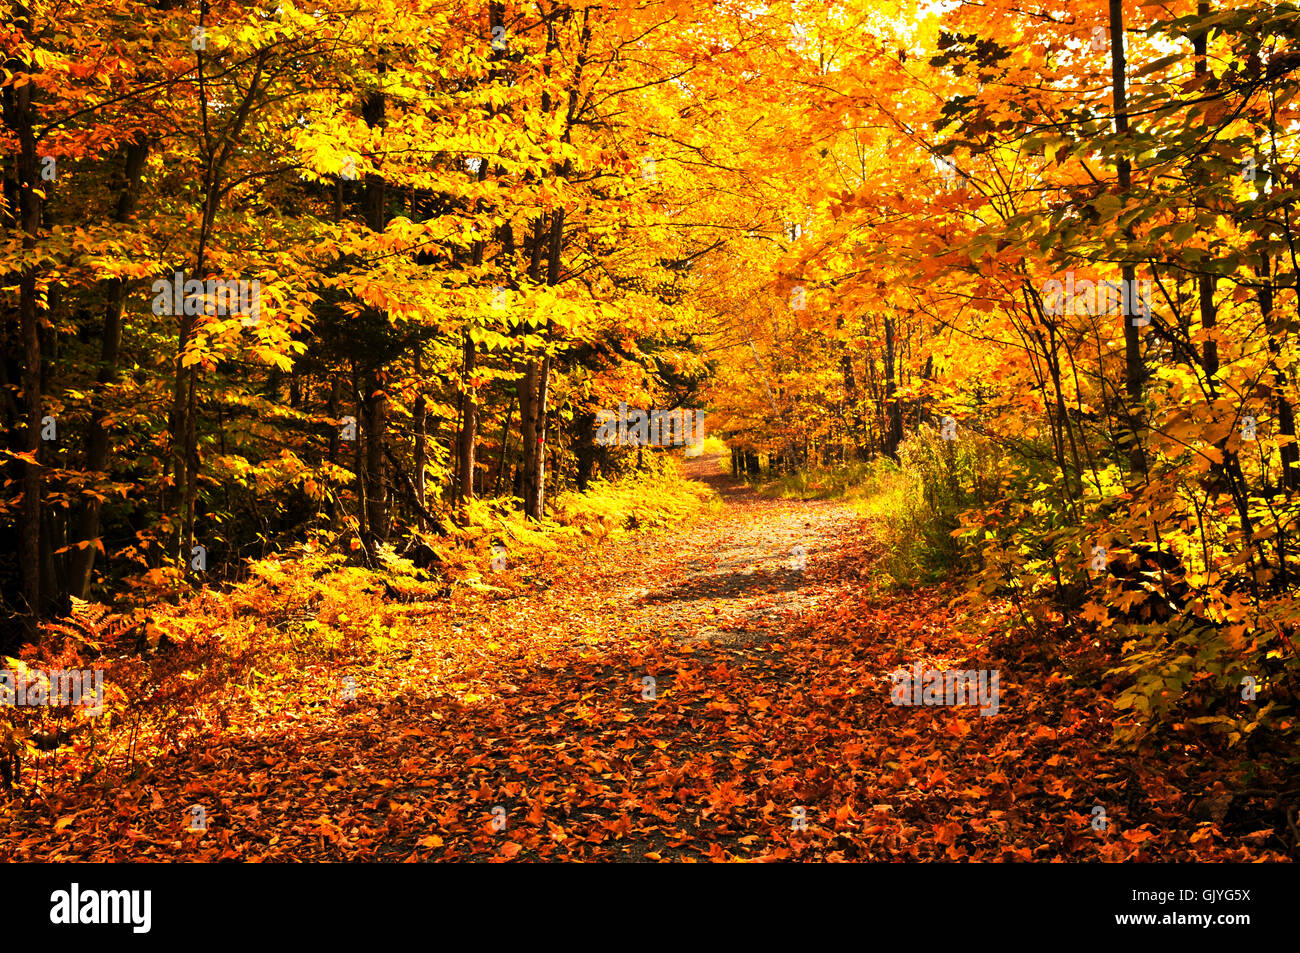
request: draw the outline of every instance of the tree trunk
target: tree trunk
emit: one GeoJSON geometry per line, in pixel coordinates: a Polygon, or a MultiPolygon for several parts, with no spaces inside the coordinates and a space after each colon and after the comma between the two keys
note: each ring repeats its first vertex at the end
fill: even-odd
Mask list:
{"type": "MultiPolygon", "coordinates": [[[[522,375],[517,383],[517,393],[520,407],[521,459],[517,479],[525,513],[528,512],[528,499],[532,476],[535,472],[538,440],[538,412],[537,387],[540,374],[540,363],[535,359],[528,359],[525,364],[522,375]]],[[[530,244],[530,257],[528,271],[530,282],[540,282],[543,244],[547,235],[546,224],[548,216],[543,212],[536,220],[530,244]]]]}
{"type": "MultiPolygon", "coordinates": [[[[105,286],[107,300],[96,389],[92,402],[88,427],[85,469],[94,473],[106,472],[108,465],[109,433],[104,421],[108,414],[106,392],[116,379],[126,291],[125,282],[112,278],[105,286]]],[[[96,551],[100,544],[102,502],[98,497],[89,496],[82,511],[77,534],[81,547],[72,553],[69,588],[72,594],[82,599],[88,598],[96,551]]],[[[124,175],[113,220],[123,224],[133,212],[149,146],[141,139],[126,146],[124,175]]]]}
{"type": "MultiPolygon", "coordinates": [[[[328,401],[328,410],[330,419],[336,421],[340,419],[341,404],[343,387],[343,379],[341,375],[335,375],[331,383],[328,401]]],[[[331,428],[327,451],[328,460],[331,465],[337,465],[338,461],[341,441],[341,425],[335,424],[331,428]]],[[[327,512],[332,527],[336,527],[338,516],[337,494],[332,493],[327,504],[327,512]]]]}
{"type": "Polygon", "coordinates": [[[476,347],[467,328],[463,337],[462,395],[463,410],[458,442],[457,463],[457,495],[463,505],[474,498],[475,449],[478,424],[478,403],[473,382],[476,366],[476,347]]]}
{"type": "Polygon", "coordinates": [[[886,430],[884,442],[884,452],[893,459],[898,459],[898,447],[903,437],[902,410],[896,395],[897,386],[895,368],[895,325],[892,318],[884,316],[885,337],[884,352],[884,374],[885,378],[884,397],[886,420],[886,430]]]}
{"type": "Polygon", "coordinates": [[[357,503],[357,529],[359,539],[364,543],[368,543],[370,538],[367,515],[367,489],[368,483],[366,463],[367,458],[363,450],[363,442],[368,439],[369,422],[365,402],[361,394],[359,371],[354,363],[352,370],[352,387],[354,398],[354,412],[356,424],[355,440],[353,442],[353,469],[355,476],[354,490],[357,503]]]}
{"type": "MultiPolygon", "coordinates": [[[[536,382],[537,396],[534,408],[535,424],[533,430],[535,445],[531,470],[525,474],[525,513],[534,520],[542,519],[545,507],[546,455],[546,445],[550,372],[552,367],[552,357],[548,354],[542,359],[536,382]]],[[[554,288],[559,282],[560,262],[562,251],[565,214],[563,207],[554,209],[551,217],[550,240],[547,276],[547,285],[554,288]]]]}
{"type": "MultiPolygon", "coordinates": [[[[367,369],[364,378],[363,408],[365,416],[365,518],[370,539],[387,540],[389,526],[385,447],[387,418],[387,398],[382,365],[367,369]]],[[[379,173],[371,171],[366,174],[363,211],[366,226],[377,234],[385,230],[387,214],[387,198],[386,179],[379,173]]],[[[369,94],[362,108],[362,117],[369,129],[382,130],[386,125],[386,96],[377,89],[369,94]]],[[[387,71],[386,61],[381,59],[378,65],[378,76],[383,77],[387,71]]],[[[378,314],[382,322],[387,315],[378,314]]]]}
{"type": "MultiPolygon", "coordinates": [[[[414,410],[413,458],[414,464],[414,490],[416,501],[421,508],[427,510],[426,489],[427,437],[427,403],[425,395],[421,392],[415,403],[414,410]]],[[[417,513],[417,526],[422,531],[428,530],[427,521],[422,513],[417,513]]],[[[416,371],[420,373],[419,353],[417,350],[416,371]]]]}
{"type": "Polygon", "coordinates": [[[524,474],[524,498],[525,514],[536,521],[542,518],[545,500],[545,446],[549,391],[549,377],[553,359],[548,355],[542,361],[537,374],[537,394],[534,407],[535,423],[533,430],[534,445],[530,469],[524,474]]]}
{"type": "Polygon", "coordinates": [[[504,420],[501,437],[501,446],[492,496],[500,496],[500,489],[503,475],[508,466],[508,448],[511,422],[513,417],[516,399],[512,397],[510,405],[504,420]]]}
{"type": "Polygon", "coordinates": [[[582,493],[586,492],[593,475],[597,452],[597,446],[595,442],[596,415],[594,410],[588,409],[574,413],[572,431],[574,450],[576,461],[576,480],[578,491],[582,493]]]}
{"type": "MultiPolygon", "coordinates": [[[[42,424],[42,361],[37,303],[37,277],[34,265],[29,264],[18,274],[19,324],[22,356],[22,415],[24,430],[20,448],[23,454],[18,561],[22,575],[27,613],[25,623],[29,635],[33,635],[42,607],[40,572],[42,501],[42,478],[39,458],[42,424]]],[[[18,191],[18,227],[22,234],[22,247],[29,253],[35,249],[41,218],[40,200],[35,191],[41,188],[36,150],[33,95],[38,86],[29,82],[21,86],[7,86],[4,91],[4,123],[17,139],[14,175],[8,191],[18,191]]],[[[32,38],[32,15],[23,4],[13,7],[13,22],[29,42],[32,38]]],[[[11,60],[5,64],[9,72],[35,72],[35,65],[11,60]]]]}
{"type": "MultiPolygon", "coordinates": [[[[1126,425],[1128,430],[1130,466],[1133,481],[1145,479],[1146,466],[1143,445],[1143,413],[1142,402],[1145,373],[1140,351],[1139,327],[1135,322],[1138,304],[1134,265],[1127,258],[1121,267],[1124,306],[1125,342],[1126,425]]],[[[1109,20],[1111,47],[1113,107],[1116,131],[1123,140],[1129,131],[1126,101],[1126,84],[1123,27],[1123,0],[1109,0],[1109,20]]],[[[1121,201],[1126,197],[1131,188],[1131,166],[1127,156],[1117,160],[1117,175],[1121,201]]],[[[1133,234],[1131,226],[1124,230],[1126,240],[1132,242],[1133,234]]]]}
{"type": "Polygon", "coordinates": [[[384,452],[387,416],[387,398],[379,372],[372,371],[367,377],[364,405],[366,418],[365,432],[366,442],[366,516],[371,537],[383,541],[387,539],[389,526],[386,470],[387,464],[384,452]]]}

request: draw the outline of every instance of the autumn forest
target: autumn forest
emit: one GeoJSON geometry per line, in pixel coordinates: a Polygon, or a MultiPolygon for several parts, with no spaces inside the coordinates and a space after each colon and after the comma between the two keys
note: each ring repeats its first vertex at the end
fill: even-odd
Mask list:
{"type": "Polygon", "coordinates": [[[0,835],[9,861],[1289,861],[1300,857],[1300,659],[1300,447],[1296,435],[1300,346],[1300,5],[1233,0],[600,0],[0,0],[0,335],[0,835]]]}

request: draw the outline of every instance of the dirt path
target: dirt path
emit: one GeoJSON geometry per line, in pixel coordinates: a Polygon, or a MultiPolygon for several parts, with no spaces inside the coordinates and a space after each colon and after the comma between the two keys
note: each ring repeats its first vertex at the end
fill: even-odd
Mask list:
{"type": "Polygon", "coordinates": [[[1241,843],[1206,841],[1176,785],[1201,769],[1191,754],[1140,780],[1100,755],[1115,714],[1097,691],[1064,691],[1070,663],[1059,644],[1028,638],[1004,643],[995,658],[985,654],[994,623],[958,606],[956,589],[893,591],[874,584],[880,545],[848,508],[838,503],[764,498],[715,474],[700,460],[697,475],[717,487],[726,505],[689,525],[630,537],[551,566],[510,569],[490,588],[457,587],[449,601],[411,607],[419,637],[390,646],[366,668],[319,667],[259,684],[221,737],[158,761],[139,780],[92,781],[4,816],[0,834],[15,859],[439,860],[1050,859],[1238,859],[1241,843]],[[984,718],[975,708],[891,705],[889,672],[915,664],[1001,670],[999,717],[984,718]],[[1110,827],[1101,835],[1091,825],[1094,805],[1105,804],[1110,827]],[[356,701],[340,702],[339,683],[355,678],[356,701]],[[189,830],[192,807],[203,807],[208,829],[189,830]],[[1046,683],[1024,690],[1020,672],[1046,683]]]}
{"type": "MultiPolygon", "coordinates": [[[[726,506],[687,527],[626,537],[556,571],[543,566],[523,584],[492,593],[461,588],[422,625],[422,637],[365,669],[349,671],[358,689],[356,702],[339,704],[338,671],[302,672],[310,686],[269,685],[239,730],[216,744],[157,762],[143,781],[118,787],[115,804],[51,801],[47,811],[63,825],[53,845],[39,816],[29,815],[15,835],[27,856],[99,859],[165,856],[244,858],[318,857],[395,859],[501,855],[597,857],[609,852],[634,859],[676,840],[682,854],[700,820],[667,825],[663,798],[678,812],[711,816],[724,809],[688,792],[717,772],[717,758],[734,756],[722,730],[735,712],[762,714],[758,693],[736,701],[718,686],[732,671],[773,676],[772,661],[802,617],[863,583],[844,554],[859,522],[846,507],[832,503],[766,499],[718,474],[716,458],[692,461],[693,474],[719,491],[726,506]],[[188,830],[191,805],[203,806],[207,831],[188,830]],[[493,807],[506,811],[505,831],[494,825],[493,807]]],[[[733,838],[750,832],[725,828],[733,838]]]]}
{"type": "Polygon", "coordinates": [[[766,498],[718,473],[718,457],[692,461],[686,474],[712,486],[727,504],[723,512],[669,538],[641,538],[619,549],[617,558],[627,569],[613,577],[609,590],[627,612],[626,621],[639,631],[660,631],[686,643],[709,642],[723,646],[771,638],[800,613],[811,611],[833,596],[826,577],[833,569],[842,540],[851,535],[861,521],[844,505],[826,502],[766,498]]]}

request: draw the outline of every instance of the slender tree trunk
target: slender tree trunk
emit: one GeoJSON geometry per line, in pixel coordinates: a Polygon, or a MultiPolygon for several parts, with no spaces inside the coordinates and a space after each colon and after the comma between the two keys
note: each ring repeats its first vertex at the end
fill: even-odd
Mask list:
{"type": "MultiPolygon", "coordinates": [[[[1197,282],[1200,314],[1202,327],[1211,332],[1216,326],[1217,316],[1214,304],[1215,276],[1207,272],[1200,275],[1197,282]]],[[[1207,63],[1208,47],[1208,31],[1200,30],[1193,36],[1194,60],[1194,76],[1204,76],[1208,71],[1207,63]]],[[[1218,344],[1212,333],[1207,337],[1204,349],[1203,368],[1208,380],[1212,382],[1217,375],[1219,367],[1218,344]]],[[[1203,18],[1209,16],[1210,8],[1208,0],[1199,0],[1197,12],[1198,17],[1203,18]]]]}
{"type": "MultiPolygon", "coordinates": [[[[364,472],[366,520],[369,538],[387,540],[389,524],[387,478],[387,462],[385,448],[388,408],[385,377],[381,365],[368,369],[364,376],[363,406],[365,417],[365,467],[364,472]]],[[[385,177],[377,172],[367,172],[365,183],[364,216],[367,227],[377,234],[385,231],[387,216],[387,185],[385,177]]],[[[377,90],[369,94],[362,108],[362,117],[369,129],[382,130],[386,125],[386,95],[377,90]]],[[[381,59],[377,72],[382,78],[387,72],[386,62],[381,59]]]]}
{"type": "MultiPolygon", "coordinates": [[[[523,483],[525,515],[540,520],[545,509],[546,443],[548,412],[549,381],[553,360],[548,352],[534,376],[530,365],[529,387],[536,386],[536,401],[529,407],[533,423],[531,428],[525,426],[525,470],[523,483]]],[[[568,144],[573,125],[577,117],[580,87],[591,37],[588,10],[582,12],[583,22],[573,73],[568,92],[563,141],[568,144]]],[[[557,204],[550,216],[549,241],[546,284],[550,287],[559,285],[565,217],[565,208],[557,204]]],[[[529,274],[535,279],[539,271],[541,244],[545,231],[543,222],[539,220],[535,235],[529,274]]],[[[548,35],[547,52],[556,48],[555,20],[547,22],[548,35]]],[[[556,171],[558,177],[565,178],[572,172],[572,160],[566,160],[556,171]]],[[[542,112],[549,116],[551,105],[550,93],[544,88],[542,98],[542,112]]],[[[572,11],[564,10],[563,18],[566,23],[572,11]]],[[[549,325],[546,334],[549,347],[550,335],[549,325]]],[[[544,69],[549,78],[549,63],[544,69]]]]}
{"type": "Polygon", "coordinates": [[[843,439],[852,446],[854,458],[860,460],[866,458],[866,449],[864,441],[860,439],[853,424],[854,418],[861,414],[861,406],[858,385],[851,357],[847,350],[841,357],[841,371],[845,392],[845,405],[843,419],[844,432],[843,439]]]}
{"type": "MultiPolygon", "coordinates": [[[[108,413],[106,392],[116,380],[126,291],[125,283],[120,279],[112,279],[104,285],[107,298],[96,391],[91,405],[88,429],[85,469],[94,473],[106,472],[108,468],[109,434],[105,421],[108,413]]],[[[69,588],[72,594],[82,599],[88,598],[96,551],[100,546],[102,502],[96,495],[86,499],[79,523],[77,539],[81,547],[72,553],[69,588]]],[[[148,143],[142,139],[126,146],[124,175],[114,216],[114,222],[125,223],[133,212],[148,151],[148,143]]]]}
{"type": "MultiPolygon", "coordinates": [[[[534,430],[535,446],[532,471],[525,474],[525,513],[536,521],[542,518],[545,505],[546,456],[545,452],[548,414],[549,382],[553,358],[548,354],[543,358],[537,377],[537,398],[534,410],[536,421],[534,430]]],[[[553,287],[559,283],[560,264],[565,213],[561,206],[552,212],[547,280],[547,285],[553,287]]]]}
{"type": "MultiPolygon", "coordinates": [[[[538,410],[537,389],[540,372],[540,362],[535,359],[527,359],[522,374],[517,383],[517,392],[520,406],[521,456],[519,475],[520,491],[525,514],[528,510],[532,475],[535,474],[538,437],[538,410]]],[[[531,241],[528,275],[531,282],[540,282],[543,247],[547,234],[546,225],[548,216],[544,213],[536,220],[531,241]]]]}
{"type": "MultiPolygon", "coordinates": [[[[421,509],[427,511],[426,490],[427,438],[426,430],[427,422],[427,401],[422,389],[413,408],[413,431],[414,491],[417,503],[421,509]]],[[[417,346],[415,358],[415,370],[418,377],[423,381],[422,368],[422,346],[417,346]]],[[[430,528],[422,511],[417,516],[417,526],[422,533],[430,528]]]]}
{"type": "MultiPolygon", "coordinates": [[[[1139,327],[1135,322],[1138,306],[1134,264],[1127,259],[1121,266],[1123,289],[1125,336],[1126,420],[1130,443],[1129,449],[1130,467],[1134,481],[1145,479],[1146,466],[1143,445],[1143,413],[1142,403],[1145,373],[1140,351],[1139,327]]],[[[1122,140],[1127,138],[1129,127],[1126,99],[1126,81],[1123,24],[1123,0],[1109,0],[1109,19],[1111,46],[1113,104],[1115,128],[1122,140]]],[[[1131,190],[1131,168],[1129,159],[1123,155],[1117,162],[1117,176],[1121,199],[1131,190]]],[[[1126,241],[1133,241],[1132,226],[1125,228],[1126,241]]]]}
{"type": "Polygon", "coordinates": [[[366,438],[366,457],[365,461],[367,518],[370,536],[381,541],[387,539],[389,526],[387,480],[387,463],[384,451],[387,417],[387,398],[379,372],[372,371],[367,375],[364,406],[366,418],[365,434],[366,438]]]}
{"type": "Polygon", "coordinates": [[[596,414],[591,408],[574,413],[573,417],[572,434],[574,453],[576,460],[576,483],[579,492],[585,493],[593,476],[597,452],[597,446],[595,442],[596,414]]]}
{"type": "MultiPolygon", "coordinates": [[[[472,330],[474,318],[467,315],[468,324],[463,333],[461,382],[462,410],[456,458],[457,475],[456,480],[458,499],[463,506],[475,497],[475,451],[479,422],[479,406],[476,382],[477,352],[472,330]]],[[[482,264],[485,252],[485,242],[481,238],[473,244],[471,263],[477,270],[482,264]]],[[[502,24],[503,11],[500,4],[492,3],[489,9],[489,31],[502,24]]],[[[489,164],[485,158],[479,163],[478,180],[481,184],[487,177],[489,164]]],[[[502,54],[493,43],[492,60],[498,60],[502,54]]]]}
{"type": "MultiPolygon", "coordinates": [[[[169,419],[169,473],[164,477],[163,512],[169,513],[168,482],[175,476],[174,493],[179,502],[179,520],[173,540],[183,570],[188,573],[195,536],[199,465],[197,434],[198,375],[196,366],[186,367],[184,360],[188,345],[198,325],[197,316],[183,313],[180,317],[171,413],[169,419]]],[[[270,48],[263,48],[256,56],[248,89],[223,129],[211,132],[204,51],[196,50],[196,72],[198,80],[198,101],[203,117],[204,134],[200,157],[204,163],[201,192],[203,199],[193,277],[202,280],[206,264],[206,257],[221,199],[224,168],[261,92],[262,72],[270,48]]],[[[199,21],[201,27],[207,16],[207,7],[204,3],[199,21]]]]}
{"type": "MultiPolygon", "coordinates": [[[[1282,343],[1287,334],[1286,321],[1272,317],[1275,300],[1275,284],[1271,272],[1268,252],[1264,251],[1255,270],[1261,281],[1259,288],[1259,301],[1267,337],[1272,396],[1277,410],[1277,433],[1286,440],[1280,448],[1282,468],[1282,485],[1289,494],[1300,489],[1300,445],[1296,441],[1295,413],[1289,395],[1291,379],[1282,361],[1283,348],[1282,343]]],[[[1284,551],[1286,535],[1281,533],[1276,540],[1281,563],[1277,585],[1286,585],[1289,573],[1282,556],[1284,551]]],[[[1268,175],[1256,175],[1256,195],[1262,205],[1266,200],[1267,192],[1266,185],[1273,172],[1270,167],[1268,175]]],[[[1269,229],[1266,222],[1259,229],[1261,244],[1267,249],[1269,242],[1269,229]]],[[[1269,116],[1269,135],[1271,141],[1275,141],[1277,130],[1276,115],[1269,116]]],[[[1257,60],[1252,64],[1252,79],[1258,80],[1260,67],[1257,60]]],[[[1263,169],[1264,157],[1258,153],[1255,157],[1256,168],[1263,169]]]]}
{"type": "Polygon", "coordinates": [[[525,514],[535,520],[540,520],[543,514],[545,497],[545,442],[549,392],[549,382],[552,360],[548,354],[542,361],[536,376],[537,395],[534,409],[535,423],[532,432],[534,443],[530,470],[524,474],[524,494],[525,514]]]}
{"type": "MultiPolygon", "coordinates": [[[[343,379],[341,375],[335,375],[331,382],[328,403],[329,418],[337,422],[340,418],[343,384],[343,379]]],[[[331,427],[327,451],[328,461],[332,466],[338,464],[341,440],[341,425],[335,425],[331,427]]],[[[338,518],[337,493],[331,493],[327,508],[327,513],[332,527],[336,527],[338,518]]]]}
{"type": "MultiPolygon", "coordinates": [[[[18,277],[19,328],[22,354],[22,414],[24,430],[20,448],[25,457],[22,464],[22,498],[19,513],[19,560],[27,612],[25,622],[29,635],[34,634],[36,622],[42,612],[41,567],[42,479],[40,458],[42,422],[42,360],[37,302],[37,276],[34,264],[25,265],[18,277]]],[[[30,255],[35,248],[41,221],[41,205],[36,191],[41,188],[36,150],[34,95],[37,86],[29,81],[21,86],[7,86],[4,91],[5,126],[14,134],[18,146],[10,192],[18,191],[18,227],[22,236],[22,247],[30,255]]],[[[13,9],[13,23],[29,42],[33,37],[32,12],[19,3],[13,9]]],[[[35,72],[35,65],[11,60],[5,64],[9,72],[35,72]]]]}
{"type": "MultiPolygon", "coordinates": [[[[1216,309],[1214,304],[1215,276],[1207,272],[1200,275],[1197,280],[1199,313],[1202,327],[1211,332],[1215,329],[1217,321],[1216,309]]],[[[1212,333],[1207,336],[1204,348],[1202,366],[1212,396],[1217,393],[1217,376],[1219,368],[1218,344],[1212,333]]],[[[1207,74],[1208,35],[1206,30],[1200,30],[1193,37],[1194,59],[1194,76],[1203,76],[1207,74]]],[[[1197,13],[1198,17],[1206,18],[1210,10],[1208,0],[1199,0],[1197,13]]],[[[1204,182],[1203,170],[1199,179],[1204,182]]]]}
{"type": "Polygon", "coordinates": [[[895,325],[893,319],[886,315],[884,319],[885,338],[884,351],[884,374],[885,378],[884,397],[886,420],[886,430],[884,446],[884,452],[892,458],[898,459],[898,448],[903,436],[902,410],[896,395],[897,386],[895,368],[895,325]]]}
{"type": "Polygon", "coordinates": [[[503,473],[506,469],[508,457],[507,453],[510,433],[510,426],[514,413],[516,398],[512,397],[503,425],[501,437],[501,447],[492,496],[499,496],[503,473]]]}
{"type": "Polygon", "coordinates": [[[473,380],[476,368],[476,347],[467,328],[463,336],[463,351],[462,380],[463,410],[458,442],[457,465],[457,479],[458,497],[463,504],[474,498],[475,448],[478,425],[478,403],[473,380]]]}
{"type": "Polygon", "coordinates": [[[355,476],[355,493],[357,504],[358,534],[363,543],[370,540],[368,525],[367,471],[365,465],[366,457],[363,451],[363,442],[369,439],[368,431],[370,426],[360,388],[360,371],[354,363],[352,370],[352,387],[354,398],[354,412],[356,423],[355,439],[353,443],[353,468],[355,476]]]}

